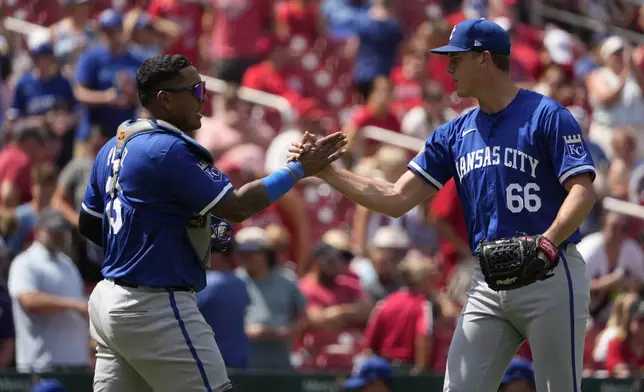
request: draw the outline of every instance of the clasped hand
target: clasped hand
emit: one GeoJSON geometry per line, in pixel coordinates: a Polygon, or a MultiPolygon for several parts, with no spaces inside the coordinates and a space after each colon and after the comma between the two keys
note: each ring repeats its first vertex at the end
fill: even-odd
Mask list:
{"type": "Polygon", "coordinates": [[[305,176],[313,176],[326,167],[327,165],[336,160],[346,151],[344,147],[347,145],[347,138],[345,134],[337,132],[325,137],[318,139],[307,131],[299,142],[293,142],[289,150],[288,161],[292,161],[297,160],[304,166],[305,176]]]}

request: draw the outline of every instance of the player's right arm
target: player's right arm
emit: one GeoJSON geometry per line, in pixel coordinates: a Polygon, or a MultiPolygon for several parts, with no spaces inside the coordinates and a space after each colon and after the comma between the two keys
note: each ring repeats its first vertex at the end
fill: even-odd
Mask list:
{"type": "Polygon", "coordinates": [[[408,165],[408,170],[394,183],[360,176],[351,172],[332,165],[319,173],[319,177],[351,200],[371,210],[394,217],[400,217],[419,204],[436,193],[451,177],[451,155],[447,147],[448,133],[451,123],[447,123],[432,133],[426,142],[425,147],[408,165]]]}

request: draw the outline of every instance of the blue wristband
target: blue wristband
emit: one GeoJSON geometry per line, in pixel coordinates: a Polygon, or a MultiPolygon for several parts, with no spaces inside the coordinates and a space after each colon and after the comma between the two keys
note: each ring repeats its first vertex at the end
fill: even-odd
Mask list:
{"type": "Polygon", "coordinates": [[[267,191],[269,198],[269,202],[272,204],[291,190],[298,180],[304,177],[304,169],[301,163],[294,161],[296,162],[289,162],[286,167],[272,173],[262,179],[262,181],[267,191]]]}

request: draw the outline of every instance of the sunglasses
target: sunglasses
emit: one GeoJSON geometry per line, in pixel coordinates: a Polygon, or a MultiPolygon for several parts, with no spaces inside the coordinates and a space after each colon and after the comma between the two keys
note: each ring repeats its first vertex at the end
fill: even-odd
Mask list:
{"type": "Polygon", "coordinates": [[[205,101],[207,92],[206,87],[206,81],[200,81],[200,82],[191,87],[175,88],[163,88],[156,91],[178,92],[187,91],[192,93],[194,97],[200,101],[205,101]]]}

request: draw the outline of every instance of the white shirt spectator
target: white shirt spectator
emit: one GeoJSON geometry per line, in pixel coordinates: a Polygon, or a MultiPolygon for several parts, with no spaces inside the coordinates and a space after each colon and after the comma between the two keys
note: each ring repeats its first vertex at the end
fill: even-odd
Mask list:
{"type": "Polygon", "coordinates": [[[56,296],[86,301],[83,292],[83,282],[79,272],[72,260],[61,252],[52,255],[41,243],[35,241],[30,247],[16,257],[10,267],[8,283],[9,294],[11,295],[16,335],[16,367],[19,372],[42,372],[56,366],[89,366],[89,329],[88,322],[80,313],[73,311],[65,311],[50,315],[44,315],[25,311],[18,299],[22,293],[39,292],[56,296]]]}
{"type": "MultiPolygon", "coordinates": [[[[578,245],[578,249],[585,260],[587,264],[587,273],[591,279],[607,275],[612,272],[609,269],[604,240],[604,236],[602,232],[597,232],[584,237],[578,245]]],[[[639,280],[644,282],[644,253],[634,239],[626,238],[623,243],[616,266],[617,269],[621,269],[639,280]]]]}

